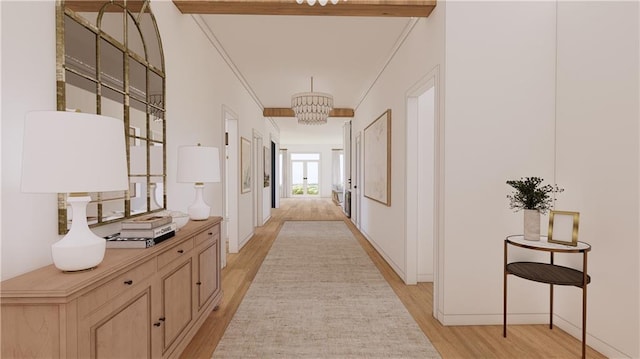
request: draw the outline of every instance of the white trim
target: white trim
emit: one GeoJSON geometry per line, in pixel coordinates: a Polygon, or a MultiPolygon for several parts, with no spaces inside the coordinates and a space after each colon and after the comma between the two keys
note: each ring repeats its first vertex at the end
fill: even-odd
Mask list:
{"type": "Polygon", "coordinates": [[[407,281],[405,279],[406,276],[404,270],[396,263],[393,260],[383,249],[376,244],[366,232],[361,229],[359,230],[362,234],[378,253],[396,273],[403,281],[407,281]]]}
{"type": "MultiPolygon", "coordinates": [[[[586,342],[588,346],[609,358],[631,358],[631,354],[626,354],[619,351],[610,345],[587,332],[587,337],[586,342]]],[[[581,327],[578,327],[554,313],[553,320],[555,325],[580,341],[582,337],[582,331],[581,327]]],[[[546,314],[547,318],[548,314],[546,314]]]]}
{"type": "Polygon", "coordinates": [[[245,238],[240,241],[238,251],[240,251],[250,240],[254,235],[255,232],[253,230],[252,232],[248,234],[245,238]]]}

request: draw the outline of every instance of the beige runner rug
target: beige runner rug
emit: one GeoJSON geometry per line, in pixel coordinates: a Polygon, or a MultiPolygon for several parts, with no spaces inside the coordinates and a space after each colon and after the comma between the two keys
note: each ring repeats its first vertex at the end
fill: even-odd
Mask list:
{"type": "Polygon", "coordinates": [[[440,358],[438,353],[421,330],[347,227],[343,221],[293,221],[285,223],[214,353],[212,358],[440,358]]]}

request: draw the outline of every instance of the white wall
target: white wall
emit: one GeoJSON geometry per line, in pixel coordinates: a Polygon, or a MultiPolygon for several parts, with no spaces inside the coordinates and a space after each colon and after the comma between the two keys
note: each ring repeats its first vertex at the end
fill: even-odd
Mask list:
{"type": "MultiPolygon", "coordinates": [[[[439,69],[441,80],[444,76],[443,69],[444,57],[444,24],[445,8],[449,5],[439,1],[438,5],[427,19],[420,19],[361,104],[357,107],[352,129],[353,145],[353,153],[355,157],[355,137],[388,108],[392,109],[391,170],[391,207],[386,206],[362,196],[362,192],[360,213],[361,223],[360,229],[368,239],[400,276],[404,279],[407,265],[405,249],[406,245],[406,196],[415,194],[405,192],[406,156],[406,144],[407,92],[415,86],[417,82],[435,69],[439,69]]],[[[352,208],[358,199],[352,198],[352,208]]],[[[351,170],[355,173],[355,167],[351,170]]]]}
{"type": "Polygon", "coordinates": [[[1,228],[2,270],[2,279],[6,279],[47,264],[52,263],[50,246],[60,238],[57,234],[57,196],[53,194],[24,194],[20,192],[23,125],[25,114],[33,110],[52,110],[56,109],[55,46],[55,2],[37,2],[1,1],[2,11],[2,36],[1,45],[2,67],[2,120],[2,224],[1,228]]]}
{"type": "MultiPolygon", "coordinates": [[[[567,190],[559,196],[556,208],[580,212],[579,239],[592,245],[588,270],[593,282],[588,286],[588,344],[604,348],[602,352],[611,357],[640,357],[639,339],[640,335],[640,263],[638,255],[640,234],[638,221],[639,209],[638,195],[640,183],[639,170],[639,97],[638,67],[640,63],[638,2],[560,2],[558,10],[558,74],[556,162],[557,180],[567,190]]],[[[562,327],[572,330],[572,326],[581,323],[580,292],[573,288],[557,288],[557,319],[569,322],[562,327]]],[[[580,258],[562,257],[557,262],[580,268],[580,258]]]]}
{"type": "MultiPolygon", "coordinates": [[[[588,270],[594,281],[589,285],[588,344],[606,355],[614,357],[638,357],[639,318],[638,257],[638,107],[638,3],[588,2],[558,3],[558,93],[556,97],[556,2],[447,2],[446,51],[445,164],[444,293],[445,303],[443,320],[447,324],[498,324],[502,318],[502,240],[506,234],[522,232],[522,213],[510,213],[505,195],[509,192],[504,180],[526,176],[540,176],[565,188],[558,201],[558,209],[581,211],[580,239],[593,243],[588,270]]],[[[548,322],[548,286],[509,277],[509,323],[548,322]]],[[[556,324],[576,336],[581,326],[580,290],[573,288],[557,288],[556,324]]],[[[544,260],[548,257],[514,250],[510,259],[544,260]]],[[[580,257],[559,256],[558,262],[580,268],[580,257]]],[[[542,230],[547,228],[544,216],[542,230]]]]}
{"type": "MultiPolygon", "coordinates": [[[[22,125],[25,113],[32,110],[56,109],[55,70],[55,3],[51,1],[30,2],[2,1],[2,197],[2,280],[51,263],[50,245],[57,240],[57,195],[26,194],[20,193],[20,174],[22,143],[22,125]],[[37,213],[37,225],[33,225],[34,213],[37,213]]],[[[176,183],[176,159],[178,146],[197,143],[223,148],[222,109],[224,104],[238,115],[240,135],[250,139],[253,127],[263,133],[267,133],[260,109],[245,90],[191,16],[182,15],[171,2],[152,2],[163,43],[167,78],[167,179],[168,209],[186,211],[194,199],[195,193],[192,185],[176,183]]],[[[239,218],[240,238],[249,237],[253,231],[251,216],[253,203],[250,196],[240,195],[239,218]]],[[[212,183],[205,186],[204,199],[212,208],[211,215],[222,215],[222,183],[212,183]]],[[[97,228],[95,232],[101,235],[118,230],[117,225],[97,228]]]]}
{"type": "MultiPolygon", "coordinates": [[[[555,4],[548,2],[447,2],[446,35],[445,154],[444,271],[445,281],[444,324],[500,323],[502,319],[503,240],[507,234],[522,233],[522,212],[512,213],[505,195],[511,191],[504,181],[527,176],[538,176],[553,183],[554,128],[555,4]]],[[[542,313],[548,308],[548,294],[538,284],[510,278],[509,323],[544,321],[545,316],[530,316],[525,313],[542,313]]]]}

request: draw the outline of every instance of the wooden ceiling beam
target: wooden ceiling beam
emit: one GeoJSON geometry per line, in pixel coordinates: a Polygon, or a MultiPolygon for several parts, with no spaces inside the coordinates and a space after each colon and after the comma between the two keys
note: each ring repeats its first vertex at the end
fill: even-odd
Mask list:
{"type": "MultiPolygon", "coordinates": [[[[295,114],[291,108],[264,108],[263,113],[263,117],[288,117],[295,118],[295,114]]],[[[349,108],[335,108],[330,112],[329,117],[354,117],[354,110],[349,108]]]]}
{"type": "Polygon", "coordinates": [[[341,1],[334,6],[330,2],[324,6],[320,6],[317,2],[314,6],[310,6],[305,3],[297,4],[295,0],[172,0],[178,9],[184,14],[232,14],[255,15],[302,15],[325,16],[359,16],[382,17],[428,17],[435,7],[437,0],[355,0],[341,1]]]}
{"type": "MultiPolygon", "coordinates": [[[[105,4],[110,2],[105,0],[66,0],[64,3],[65,8],[71,9],[76,12],[98,12],[105,4]]],[[[134,12],[138,12],[142,9],[142,5],[144,4],[145,0],[130,0],[126,1],[122,0],[113,0],[112,3],[118,4],[124,7],[125,5],[130,11],[134,12]]],[[[122,11],[120,7],[114,6],[109,6],[106,8],[106,12],[118,12],[122,11]]]]}

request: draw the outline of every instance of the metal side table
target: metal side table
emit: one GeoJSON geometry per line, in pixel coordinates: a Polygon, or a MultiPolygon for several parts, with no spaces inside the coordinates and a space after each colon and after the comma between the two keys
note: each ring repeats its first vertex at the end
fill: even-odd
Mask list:
{"type": "Polygon", "coordinates": [[[587,284],[592,280],[587,273],[587,253],[591,250],[591,246],[584,242],[578,242],[577,247],[547,242],[544,238],[539,241],[524,240],[523,235],[513,235],[506,237],[504,244],[503,319],[503,337],[507,337],[507,276],[511,274],[524,279],[550,284],[550,313],[549,328],[553,329],[553,305],[554,285],[573,286],[582,288],[582,358],[586,357],[587,284]],[[532,250],[550,252],[550,263],[528,262],[516,262],[508,263],[508,249],[509,245],[515,246],[532,250]],[[582,253],[583,257],[582,271],[554,264],[554,253],[582,253]]]}

